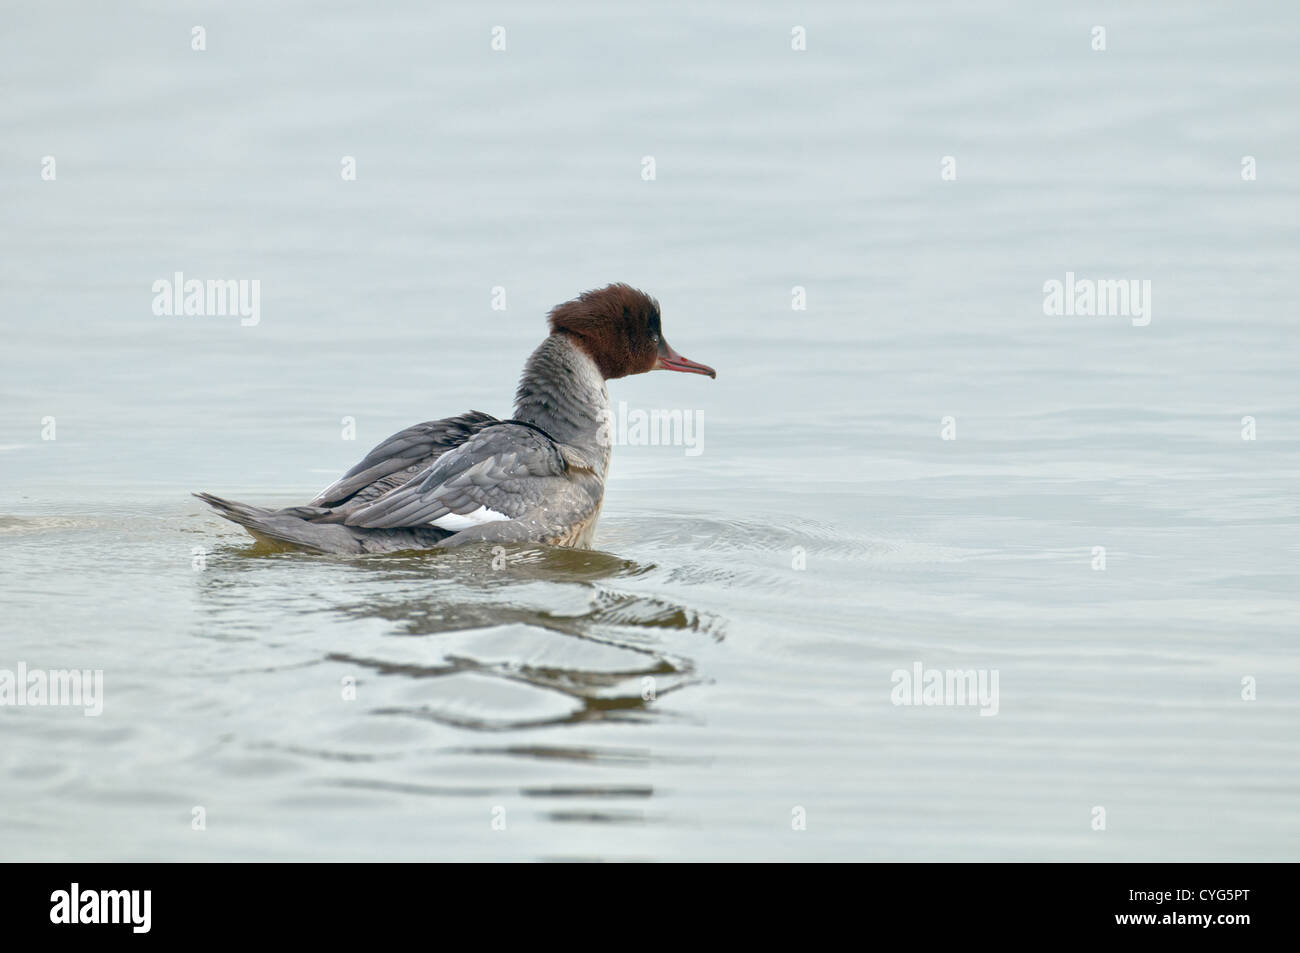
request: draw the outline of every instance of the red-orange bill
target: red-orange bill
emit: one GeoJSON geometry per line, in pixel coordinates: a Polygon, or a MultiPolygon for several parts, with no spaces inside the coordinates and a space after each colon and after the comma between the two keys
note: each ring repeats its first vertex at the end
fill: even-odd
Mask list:
{"type": "Polygon", "coordinates": [[[686,358],[675,351],[665,340],[661,338],[659,348],[659,356],[656,368],[689,373],[704,374],[716,379],[716,372],[713,368],[686,358]]]}

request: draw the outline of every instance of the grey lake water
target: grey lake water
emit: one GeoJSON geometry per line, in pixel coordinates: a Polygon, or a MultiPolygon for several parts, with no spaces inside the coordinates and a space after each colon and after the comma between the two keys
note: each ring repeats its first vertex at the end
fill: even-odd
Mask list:
{"type": "Polygon", "coordinates": [[[0,47],[0,672],[102,671],[101,714],[72,705],[0,705],[0,860],[1294,860],[1300,857],[1300,555],[1297,258],[1300,248],[1300,16],[1278,3],[1026,3],[530,5],[90,2],[7,6],[0,47]],[[553,304],[614,280],[658,296],[668,340],[719,378],[659,373],[610,382],[628,420],[656,408],[699,422],[691,443],[617,445],[595,549],[334,557],[263,548],[188,495],[197,489],[264,505],[303,503],[396,429],[473,408],[508,416],[517,375],[553,304]],[[188,278],[260,282],[257,317],[154,314],[155,281],[188,278]],[[1047,314],[1045,284],[1108,279],[1151,283],[1133,314],[1047,314]],[[909,704],[915,671],[973,672],[997,693],[984,704],[909,704]]]}

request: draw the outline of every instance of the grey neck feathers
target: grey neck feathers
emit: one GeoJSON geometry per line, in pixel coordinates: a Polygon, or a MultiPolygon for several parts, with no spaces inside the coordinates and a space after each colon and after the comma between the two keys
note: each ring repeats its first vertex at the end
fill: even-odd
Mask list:
{"type": "Polygon", "coordinates": [[[593,468],[603,473],[608,463],[610,448],[610,405],[603,377],[593,360],[566,333],[552,333],[533,353],[527,361],[516,392],[514,417],[543,429],[556,440],[580,450],[592,460],[593,468]]]}

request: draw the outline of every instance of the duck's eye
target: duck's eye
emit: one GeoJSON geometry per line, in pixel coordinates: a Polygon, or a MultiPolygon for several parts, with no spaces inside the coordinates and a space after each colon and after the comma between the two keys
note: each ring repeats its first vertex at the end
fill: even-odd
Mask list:
{"type": "Polygon", "coordinates": [[[652,343],[656,344],[659,342],[660,338],[658,333],[652,332],[650,335],[650,339],[652,343]]]}

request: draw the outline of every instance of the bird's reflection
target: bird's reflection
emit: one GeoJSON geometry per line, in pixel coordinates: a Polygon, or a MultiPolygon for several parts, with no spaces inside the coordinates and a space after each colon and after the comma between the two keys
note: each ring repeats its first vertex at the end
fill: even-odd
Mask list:
{"type": "Polygon", "coordinates": [[[215,571],[201,574],[200,592],[211,616],[221,617],[220,631],[241,630],[239,615],[254,601],[264,613],[281,589],[280,609],[333,618],[345,636],[352,622],[379,622],[391,639],[368,639],[360,646],[344,641],[325,653],[321,661],[386,680],[404,679],[416,686],[368,693],[384,700],[369,709],[374,715],[408,717],[476,731],[502,731],[596,721],[627,721],[663,717],[654,702],[697,681],[693,661],[682,653],[677,639],[671,652],[663,646],[666,634],[702,632],[717,637],[719,620],[667,599],[621,587],[620,582],[653,574],[657,568],[600,551],[530,546],[465,547],[444,553],[397,554],[362,558],[315,556],[260,543],[228,547],[215,554],[215,571]],[[310,599],[303,599],[303,575],[310,580],[310,599]]]}

